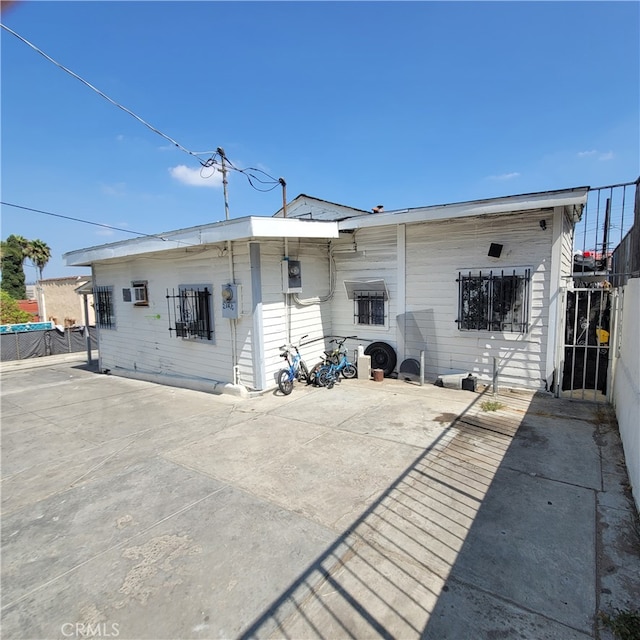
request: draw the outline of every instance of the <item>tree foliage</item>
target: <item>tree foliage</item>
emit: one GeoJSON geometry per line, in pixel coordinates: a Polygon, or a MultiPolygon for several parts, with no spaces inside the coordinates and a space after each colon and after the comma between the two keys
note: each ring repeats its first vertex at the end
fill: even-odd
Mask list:
{"type": "Polygon", "coordinates": [[[2,274],[1,290],[7,293],[9,297],[15,300],[24,299],[26,296],[25,277],[23,269],[24,252],[27,242],[22,236],[10,235],[2,246],[2,258],[1,262],[2,274]]]}
{"type": "Polygon", "coordinates": [[[26,298],[25,278],[23,266],[24,259],[29,258],[38,271],[40,281],[43,276],[43,270],[51,257],[51,250],[45,242],[39,239],[29,240],[19,235],[12,235],[2,242],[0,254],[1,258],[2,280],[1,289],[6,292],[14,299],[18,300],[26,298]]]}
{"type": "Polygon", "coordinates": [[[10,296],[6,291],[2,290],[0,293],[0,324],[11,324],[27,322],[32,320],[33,318],[31,314],[20,309],[16,300],[10,297],[10,296]]]}
{"type": "Polygon", "coordinates": [[[43,270],[51,257],[51,251],[48,245],[43,241],[39,239],[27,241],[26,246],[23,251],[25,256],[30,259],[30,260],[38,270],[39,276],[39,280],[42,280],[42,276],[43,270]]]}

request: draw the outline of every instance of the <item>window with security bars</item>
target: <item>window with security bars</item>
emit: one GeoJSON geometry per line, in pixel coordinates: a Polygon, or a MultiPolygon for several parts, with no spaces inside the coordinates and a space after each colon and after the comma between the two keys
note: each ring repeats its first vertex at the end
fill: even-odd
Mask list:
{"type": "Polygon", "coordinates": [[[113,286],[96,286],[93,290],[94,307],[96,319],[96,325],[101,328],[106,328],[111,329],[115,328],[115,319],[113,299],[113,286]]]}
{"type": "Polygon", "coordinates": [[[531,278],[531,269],[525,270],[476,272],[458,273],[459,294],[458,315],[457,323],[460,330],[469,331],[477,330],[527,333],[529,326],[529,294],[531,278]]]}
{"type": "Polygon", "coordinates": [[[359,291],[355,291],[354,296],[355,312],[354,310],[355,323],[362,325],[385,325],[385,298],[384,293],[380,292],[359,291]]]}
{"type": "Polygon", "coordinates": [[[213,340],[214,336],[211,285],[182,285],[177,289],[167,290],[167,296],[170,326],[169,330],[171,335],[175,334],[178,338],[198,340],[213,340]]]}

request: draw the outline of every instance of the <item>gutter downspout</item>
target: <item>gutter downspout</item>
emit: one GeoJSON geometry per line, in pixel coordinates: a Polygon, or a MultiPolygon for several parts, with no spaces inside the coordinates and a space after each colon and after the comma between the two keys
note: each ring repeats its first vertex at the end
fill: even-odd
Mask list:
{"type": "MultiPolygon", "coordinates": [[[[229,319],[230,324],[232,359],[232,377],[234,386],[239,384],[238,360],[237,355],[237,320],[233,318],[229,319]]],[[[227,241],[227,249],[229,264],[229,282],[235,284],[232,243],[231,241],[227,241]]]]}
{"type": "MultiPolygon", "coordinates": [[[[284,293],[285,299],[285,317],[286,339],[286,343],[291,344],[291,294],[287,293],[284,293]]],[[[288,260],[289,256],[288,251],[288,239],[286,236],[284,239],[284,259],[288,260]]]]}

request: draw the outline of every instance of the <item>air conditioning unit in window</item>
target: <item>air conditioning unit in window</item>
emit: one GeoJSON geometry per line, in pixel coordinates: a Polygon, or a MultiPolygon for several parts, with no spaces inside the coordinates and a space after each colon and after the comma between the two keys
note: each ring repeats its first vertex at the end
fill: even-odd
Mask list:
{"type": "Polygon", "coordinates": [[[133,286],[129,288],[122,288],[123,302],[134,304],[142,305],[146,305],[148,303],[147,296],[147,289],[146,285],[140,285],[136,286],[133,286]]]}

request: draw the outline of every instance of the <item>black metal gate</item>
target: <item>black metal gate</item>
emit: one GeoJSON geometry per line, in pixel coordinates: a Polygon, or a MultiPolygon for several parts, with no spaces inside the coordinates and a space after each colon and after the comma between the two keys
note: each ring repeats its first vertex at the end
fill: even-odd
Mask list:
{"type": "Polygon", "coordinates": [[[607,388],[609,369],[612,322],[612,300],[614,292],[606,287],[597,289],[577,289],[566,292],[565,305],[566,309],[563,352],[564,362],[561,388],[563,397],[588,400],[603,401],[607,400],[607,388]]]}

